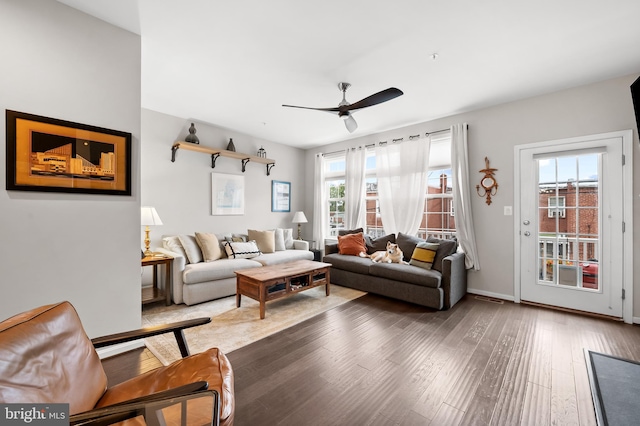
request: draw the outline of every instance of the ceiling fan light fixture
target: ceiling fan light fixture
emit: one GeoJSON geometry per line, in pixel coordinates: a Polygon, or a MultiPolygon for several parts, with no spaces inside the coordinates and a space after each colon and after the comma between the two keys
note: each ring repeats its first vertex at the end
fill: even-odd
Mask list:
{"type": "Polygon", "coordinates": [[[342,120],[346,120],[352,115],[347,111],[343,111],[338,114],[340,118],[344,119],[342,120]]]}

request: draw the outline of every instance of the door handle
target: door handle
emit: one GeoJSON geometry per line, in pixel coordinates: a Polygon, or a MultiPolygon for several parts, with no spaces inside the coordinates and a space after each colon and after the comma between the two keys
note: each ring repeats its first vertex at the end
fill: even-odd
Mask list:
{"type": "Polygon", "coordinates": [[[525,225],[529,225],[530,223],[530,221],[528,220],[524,220],[523,223],[525,225]]]}
{"type": "Polygon", "coordinates": [[[526,236],[530,236],[531,235],[529,231],[525,231],[524,234],[526,236]]]}

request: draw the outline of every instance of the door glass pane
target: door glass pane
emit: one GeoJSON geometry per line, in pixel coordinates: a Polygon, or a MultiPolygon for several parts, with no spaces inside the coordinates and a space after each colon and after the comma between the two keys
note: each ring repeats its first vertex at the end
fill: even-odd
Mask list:
{"type": "Polygon", "coordinates": [[[538,219],[539,267],[538,276],[541,284],[572,287],[588,290],[600,290],[599,272],[600,244],[599,225],[600,221],[599,194],[600,183],[598,174],[599,168],[600,154],[587,154],[583,155],[538,159],[538,219]]]}

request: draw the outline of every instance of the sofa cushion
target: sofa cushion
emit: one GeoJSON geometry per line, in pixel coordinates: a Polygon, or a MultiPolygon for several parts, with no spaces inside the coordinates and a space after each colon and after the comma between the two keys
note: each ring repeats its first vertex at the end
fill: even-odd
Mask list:
{"type": "Polygon", "coordinates": [[[417,244],[426,240],[416,237],[401,233],[398,233],[396,240],[396,242],[403,253],[404,260],[409,261],[417,244]]]}
{"type": "Polygon", "coordinates": [[[426,242],[422,242],[417,244],[414,250],[409,263],[414,266],[420,267],[428,270],[432,269],[436,255],[439,244],[437,243],[426,242]]]}
{"type": "Polygon", "coordinates": [[[366,247],[364,242],[364,238],[362,233],[355,233],[357,234],[338,235],[338,243],[339,253],[343,255],[350,255],[357,256],[364,251],[366,254],[366,247]]]}
{"type": "Polygon", "coordinates": [[[393,263],[389,264],[377,263],[372,263],[369,267],[369,274],[375,276],[395,281],[405,282],[425,287],[438,288],[441,286],[441,279],[442,275],[437,271],[424,269],[410,265],[393,263]]]}
{"type": "Polygon", "coordinates": [[[189,263],[198,263],[203,261],[203,258],[201,250],[196,241],[195,236],[191,235],[178,235],[180,242],[186,253],[189,263]]]}
{"type": "Polygon", "coordinates": [[[196,240],[202,252],[203,258],[205,262],[211,262],[220,259],[222,256],[222,251],[218,239],[214,234],[208,233],[202,233],[196,232],[195,235],[196,240]]]}
{"type": "Polygon", "coordinates": [[[373,239],[367,235],[365,237],[365,241],[368,254],[372,254],[377,251],[385,251],[386,249],[387,242],[396,243],[396,239],[395,234],[389,234],[384,236],[373,239]]]}
{"type": "Polygon", "coordinates": [[[294,248],[293,229],[291,228],[284,228],[283,231],[285,242],[285,249],[289,250],[294,248]]]}
{"type": "Polygon", "coordinates": [[[357,256],[345,255],[334,253],[335,254],[330,254],[323,257],[323,261],[331,264],[335,268],[351,272],[365,275],[369,275],[369,268],[372,264],[372,261],[368,258],[362,258],[357,256]]]}
{"type": "Polygon", "coordinates": [[[279,264],[301,260],[313,260],[313,252],[306,250],[287,250],[283,251],[277,251],[273,253],[262,254],[262,255],[252,258],[251,260],[258,262],[265,266],[279,264]]]}
{"type": "Polygon", "coordinates": [[[457,246],[457,241],[455,238],[451,239],[439,239],[430,236],[427,240],[429,242],[438,243],[439,245],[434,261],[433,268],[434,269],[442,273],[442,260],[446,257],[456,252],[457,246]]]}
{"type": "Polygon", "coordinates": [[[214,262],[192,264],[186,265],[183,274],[183,280],[186,285],[204,282],[236,277],[234,271],[239,270],[261,267],[261,263],[248,259],[221,259],[214,262]]]}
{"type": "Polygon", "coordinates": [[[233,259],[248,259],[259,256],[261,253],[257,246],[256,242],[252,240],[253,241],[241,242],[228,242],[225,244],[225,248],[228,258],[233,259]]]}
{"type": "Polygon", "coordinates": [[[284,231],[282,228],[278,228],[274,230],[274,242],[275,246],[274,247],[275,251],[282,251],[286,250],[285,243],[284,235],[284,231]]]}
{"type": "Polygon", "coordinates": [[[271,253],[275,252],[275,231],[271,230],[263,231],[248,229],[248,240],[251,241],[251,240],[255,241],[257,245],[259,250],[263,253],[271,253]]]}
{"type": "Polygon", "coordinates": [[[178,236],[168,236],[162,238],[162,244],[164,248],[172,252],[180,254],[184,258],[187,263],[189,262],[188,257],[182,245],[181,244],[178,236]]]}
{"type": "Polygon", "coordinates": [[[359,228],[355,229],[348,230],[344,229],[340,229],[338,232],[338,236],[343,236],[351,234],[363,233],[364,235],[364,229],[362,228],[359,228]]]}

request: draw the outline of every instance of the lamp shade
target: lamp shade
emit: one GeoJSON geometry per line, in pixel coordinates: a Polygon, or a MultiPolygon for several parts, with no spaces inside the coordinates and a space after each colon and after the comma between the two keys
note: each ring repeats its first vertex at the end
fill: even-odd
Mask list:
{"type": "Polygon", "coordinates": [[[159,216],[154,207],[141,207],[141,225],[146,226],[162,225],[163,224],[159,216]]]}
{"type": "Polygon", "coordinates": [[[295,213],[293,218],[292,223],[307,223],[308,221],[304,213],[305,212],[299,211],[295,213]]]}

